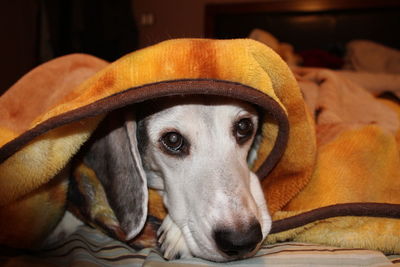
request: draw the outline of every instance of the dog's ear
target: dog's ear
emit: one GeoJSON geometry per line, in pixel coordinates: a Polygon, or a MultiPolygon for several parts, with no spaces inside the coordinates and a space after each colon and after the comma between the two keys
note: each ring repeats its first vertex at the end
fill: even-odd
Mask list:
{"type": "Polygon", "coordinates": [[[136,236],[142,229],[146,220],[148,200],[147,182],[140,155],[138,149],[136,134],[136,122],[133,114],[125,111],[108,116],[94,137],[84,160],[87,165],[93,169],[104,187],[109,203],[126,235],[126,239],[128,240],[136,236]]]}

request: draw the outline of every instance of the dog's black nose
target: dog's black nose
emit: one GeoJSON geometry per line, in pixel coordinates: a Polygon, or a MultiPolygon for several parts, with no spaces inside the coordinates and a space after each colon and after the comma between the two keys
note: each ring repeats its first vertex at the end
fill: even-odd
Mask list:
{"type": "Polygon", "coordinates": [[[240,231],[229,229],[224,228],[218,229],[214,231],[214,238],[217,245],[220,250],[226,254],[230,256],[241,256],[246,254],[254,250],[259,242],[261,242],[262,238],[261,225],[257,222],[252,224],[246,229],[244,231],[240,231]]]}

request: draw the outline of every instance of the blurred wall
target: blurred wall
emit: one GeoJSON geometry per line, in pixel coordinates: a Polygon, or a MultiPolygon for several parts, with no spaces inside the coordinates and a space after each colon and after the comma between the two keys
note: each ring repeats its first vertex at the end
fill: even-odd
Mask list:
{"type": "Polygon", "coordinates": [[[14,83],[18,78],[31,69],[37,64],[38,58],[39,45],[38,38],[40,21],[38,16],[40,8],[38,1],[26,0],[2,0],[0,6],[0,91],[0,95],[14,83]]]}
{"type": "Polygon", "coordinates": [[[172,38],[187,37],[204,37],[204,27],[205,5],[215,3],[234,3],[259,1],[282,1],[280,0],[121,0],[117,1],[97,0],[2,0],[0,6],[0,95],[4,92],[24,74],[39,64],[61,55],[76,52],[82,52],[89,53],[108,60],[112,60],[130,51],[172,38]]]}
{"type": "MultiPolygon", "coordinates": [[[[213,3],[232,3],[255,2],[255,0],[132,0],[133,2],[133,11],[137,22],[139,35],[139,47],[144,47],[170,38],[187,37],[203,37],[204,33],[204,27],[205,5],[213,3]]],[[[280,1],[278,0],[256,0],[257,2],[280,1]]]]}
{"type": "Polygon", "coordinates": [[[0,7],[0,96],[22,76],[36,66],[53,58],[72,53],[88,53],[107,60],[112,61],[138,48],[138,42],[136,25],[132,11],[132,0],[120,0],[116,1],[104,0],[1,0],[0,7]]]}

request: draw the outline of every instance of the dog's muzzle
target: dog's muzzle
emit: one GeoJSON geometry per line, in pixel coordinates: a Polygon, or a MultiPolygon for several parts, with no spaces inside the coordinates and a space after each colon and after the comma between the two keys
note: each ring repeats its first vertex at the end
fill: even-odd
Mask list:
{"type": "Polygon", "coordinates": [[[241,258],[246,255],[254,251],[259,243],[261,242],[263,237],[261,229],[261,225],[256,221],[249,225],[249,227],[239,231],[235,229],[225,228],[221,228],[214,231],[214,239],[216,243],[219,250],[230,257],[241,258]]]}

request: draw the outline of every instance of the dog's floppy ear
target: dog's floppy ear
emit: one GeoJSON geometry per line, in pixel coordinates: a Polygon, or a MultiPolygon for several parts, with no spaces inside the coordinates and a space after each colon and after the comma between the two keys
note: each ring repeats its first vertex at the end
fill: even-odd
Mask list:
{"type": "Polygon", "coordinates": [[[95,136],[84,159],[86,164],[93,169],[104,187],[109,203],[126,235],[126,239],[128,240],[136,236],[141,230],[146,220],[148,199],[147,182],[140,155],[138,150],[136,134],[136,122],[133,113],[120,111],[107,117],[95,136]]]}

